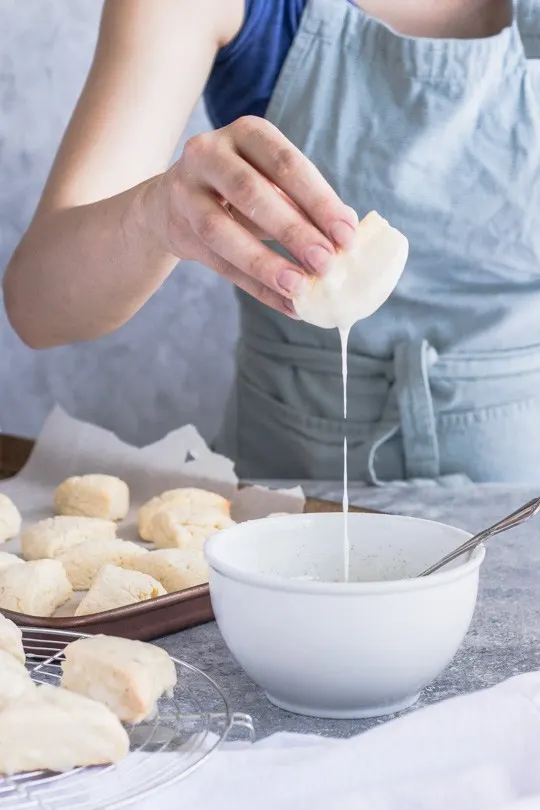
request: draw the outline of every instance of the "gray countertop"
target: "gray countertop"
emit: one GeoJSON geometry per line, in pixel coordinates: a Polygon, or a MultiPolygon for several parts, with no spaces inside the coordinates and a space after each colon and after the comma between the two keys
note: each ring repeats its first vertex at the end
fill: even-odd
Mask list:
{"type": "MultiPolygon", "coordinates": [[[[453,661],[436,681],[423,692],[417,707],[449,697],[495,684],[508,677],[540,668],[540,517],[523,526],[490,542],[482,572],[479,599],[473,623],[462,647],[453,661]]],[[[160,642],[171,654],[188,661],[215,678],[228,696],[234,710],[249,713],[253,718],[258,739],[279,730],[345,737],[384,722],[387,718],[364,721],[333,721],[299,717],[274,708],[266,699],[263,693],[243,672],[228,652],[216,626],[212,623],[167,637],[160,642]]],[[[417,483],[379,488],[350,487],[351,502],[385,511],[424,517],[452,524],[471,531],[480,530],[540,493],[524,486],[474,485],[454,486],[450,485],[417,483]]],[[[310,485],[310,494],[337,500],[341,499],[341,489],[333,485],[310,485]]]]}

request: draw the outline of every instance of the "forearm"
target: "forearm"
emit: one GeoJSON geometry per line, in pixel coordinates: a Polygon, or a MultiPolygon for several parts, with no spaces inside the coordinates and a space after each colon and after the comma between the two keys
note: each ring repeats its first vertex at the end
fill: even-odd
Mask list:
{"type": "Polygon", "coordinates": [[[89,205],[57,210],[38,216],[27,232],[8,265],[4,280],[5,307],[12,325],[22,339],[33,348],[45,348],[73,342],[94,339],[113,331],[133,316],[160,286],[179,260],[161,246],[150,225],[145,207],[154,179],[118,195],[89,205]]]}

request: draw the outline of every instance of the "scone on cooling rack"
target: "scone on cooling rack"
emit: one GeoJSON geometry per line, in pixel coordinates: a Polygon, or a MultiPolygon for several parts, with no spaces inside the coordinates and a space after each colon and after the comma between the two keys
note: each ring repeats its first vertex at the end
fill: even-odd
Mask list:
{"type": "Polygon", "coordinates": [[[6,552],[0,552],[0,570],[14,564],[21,564],[25,562],[21,558],[14,554],[6,552]]]}
{"type": "Polygon", "coordinates": [[[169,548],[156,550],[136,559],[132,564],[137,570],[149,575],[158,580],[168,593],[183,590],[207,583],[209,579],[208,567],[202,552],[196,549],[169,548]]]}
{"type": "MultiPolygon", "coordinates": [[[[93,614],[125,606],[161,596],[166,594],[166,589],[156,578],[136,570],[128,570],[115,565],[107,564],[101,568],[94,580],[93,585],[77,607],[75,615],[80,616],[93,614]]],[[[142,557],[132,559],[133,564],[142,557]]],[[[146,553],[143,557],[150,556],[146,553]]]]}
{"type": "Polygon", "coordinates": [[[4,650],[0,650],[0,739],[4,734],[4,730],[1,718],[1,712],[12,702],[20,698],[29,697],[35,689],[35,685],[30,676],[25,666],[20,661],[4,650]]]}
{"type": "Polygon", "coordinates": [[[138,556],[148,554],[148,550],[130,541],[125,541],[117,538],[106,540],[87,540],[59,554],[56,558],[65,568],[68,577],[74,590],[79,591],[87,590],[91,587],[98,572],[107,563],[129,568],[131,560],[138,556]]]}
{"type": "Polygon", "coordinates": [[[15,623],[0,614],[0,650],[11,655],[21,663],[25,664],[25,654],[22,639],[22,631],[15,623]]]}
{"type": "Polygon", "coordinates": [[[125,482],[114,476],[98,474],[71,477],[63,481],[57,488],[54,494],[54,508],[57,515],[93,517],[116,521],[125,518],[129,510],[129,488],[125,482]]]}
{"type": "Polygon", "coordinates": [[[191,510],[176,506],[160,509],[149,521],[148,533],[152,541],[157,548],[194,548],[202,550],[205,541],[213,534],[236,524],[229,516],[218,510],[191,510]]]}
{"type": "Polygon", "coordinates": [[[214,512],[218,511],[224,515],[230,516],[230,501],[219,494],[198,488],[188,487],[169,490],[151,499],[140,507],[137,518],[138,522],[139,535],[143,540],[152,541],[150,523],[153,517],[163,508],[176,507],[182,508],[187,511],[196,512],[207,511],[214,512]]]}
{"type": "Polygon", "coordinates": [[[100,540],[115,539],[118,525],[113,521],[99,518],[80,516],[56,516],[58,517],[44,519],[30,526],[21,533],[21,548],[23,557],[27,560],[32,560],[55,557],[67,550],[87,540],[100,540]]]}
{"type": "Polygon", "coordinates": [[[130,746],[128,734],[114,713],[101,703],[80,695],[49,685],[40,685],[29,694],[9,703],[0,714],[0,774],[10,775],[23,772],[41,771],[64,772],[74,768],[115,763],[128,755],[130,746]]]}
{"type": "Polygon", "coordinates": [[[21,516],[19,511],[11,499],[3,493],[0,493],[0,544],[17,536],[20,532],[22,521],[21,516]]]}
{"type": "Polygon", "coordinates": [[[129,723],[139,723],[155,714],[157,703],[162,694],[172,692],[177,680],[176,667],[166,652],[152,644],[121,638],[99,635],[70,642],[64,650],[65,659],[62,665],[62,687],[103,703],[123,721],[129,723]]]}
{"type": "Polygon", "coordinates": [[[24,565],[12,565],[0,570],[0,609],[8,610],[33,616],[50,617],[56,609],[70,598],[72,594],[72,589],[64,568],[58,560],[45,559],[25,563],[24,565]]]}

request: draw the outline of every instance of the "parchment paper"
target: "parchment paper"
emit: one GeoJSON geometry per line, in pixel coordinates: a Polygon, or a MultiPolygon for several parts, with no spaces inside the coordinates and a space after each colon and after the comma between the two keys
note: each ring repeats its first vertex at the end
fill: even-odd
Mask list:
{"type": "MultiPolygon", "coordinates": [[[[54,490],[67,476],[100,473],[118,476],[129,485],[132,506],[127,518],[118,525],[118,537],[138,543],[136,516],[138,508],[147,500],[169,489],[194,486],[217,492],[232,501],[232,517],[238,521],[264,517],[273,512],[301,513],[304,509],[305,499],[301,488],[275,490],[257,486],[240,489],[232,461],[211,451],[195,428],[189,425],[172,432],[157,443],[140,448],[126,444],[109,431],[73,418],[57,406],[47,419],[28,463],[16,477],[0,482],[0,491],[12,498],[23,516],[23,528],[37,521],[54,515],[52,507],[54,490]]],[[[20,553],[19,538],[0,545],[0,550],[15,553],[20,553]]],[[[73,602],[62,607],[56,615],[71,615],[82,593],[73,602]]],[[[150,544],[144,543],[144,548],[153,548],[150,544]]]]}

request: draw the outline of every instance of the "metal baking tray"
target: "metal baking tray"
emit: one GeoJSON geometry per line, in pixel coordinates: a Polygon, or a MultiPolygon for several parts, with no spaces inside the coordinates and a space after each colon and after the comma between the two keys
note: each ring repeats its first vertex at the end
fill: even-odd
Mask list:
{"type": "MultiPolygon", "coordinates": [[[[214,617],[212,610],[208,585],[202,585],[123,607],[88,616],[55,618],[30,616],[10,611],[1,612],[21,627],[44,628],[92,634],[99,633],[147,641],[212,621],[214,617]]],[[[0,478],[10,477],[18,473],[26,463],[32,451],[34,443],[30,440],[3,434],[0,438],[0,478]]],[[[323,500],[307,498],[305,513],[341,511],[341,504],[323,500]]],[[[350,507],[351,512],[372,512],[372,510],[355,507],[350,507]]]]}

